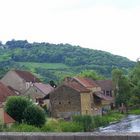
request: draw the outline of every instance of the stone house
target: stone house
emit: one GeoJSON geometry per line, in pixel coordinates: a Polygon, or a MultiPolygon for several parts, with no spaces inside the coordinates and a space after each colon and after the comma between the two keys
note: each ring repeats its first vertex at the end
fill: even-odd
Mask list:
{"type": "Polygon", "coordinates": [[[12,96],[16,96],[17,94],[12,90],[11,90],[6,86],[2,83],[0,81],[0,104],[4,104],[7,98],[7,97],[12,96]]]}
{"type": "Polygon", "coordinates": [[[100,86],[94,81],[88,78],[84,78],[78,77],[70,78],[70,77],[65,79],[63,84],[56,88],[54,91],[50,93],[50,97],[51,109],[52,117],[58,117],[67,118],[71,118],[71,116],[75,114],[88,115],[102,115],[104,107],[107,105],[110,105],[110,102],[114,99],[111,97],[107,96],[102,93],[102,90],[100,86]]]}
{"type": "Polygon", "coordinates": [[[27,71],[16,70],[12,70],[8,72],[1,80],[2,83],[6,85],[11,87],[16,90],[20,92],[19,93],[23,94],[30,86],[32,84],[36,82],[40,82],[40,80],[34,76],[34,75],[27,71]]]}
{"type": "MultiPolygon", "coordinates": [[[[94,110],[97,110],[97,112],[101,112],[106,110],[107,111],[114,107],[115,98],[114,93],[114,88],[115,90],[112,80],[103,80],[93,81],[93,80],[89,78],[75,77],[70,79],[72,79],[72,81],[74,80],[78,82],[85,87],[91,90],[92,94],[90,95],[93,95],[96,100],[99,98],[101,99],[101,106],[97,106],[97,109],[94,110]]],[[[93,113],[96,114],[96,111],[93,113]]],[[[95,103],[94,106],[96,106],[95,103]]]]}
{"type": "Polygon", "coordinates": [[[52,92],[50,94],[51,113],[52,118],[53,117],[60,118],[69,118],[74,115],[81,114],[91,114],[91,103],[89,102],[90,96],[89,92],[91,91],[87,89],[79,84],[75,82],[68,82],[70,83],[66,83],[59,86],[52,92]]]}
{"type": "Polygon", "coordinates": [[[32,98],[32,101],[37,103],[42,106],[46,105],[47,109],[49,109],[49,103],[50,105],[49,98],[49,93],[53,91],[55,89],[49,84],[37,83],[33,83],[27,90],[23,95],[22,93],[22,96],[26,96],[30,98],[31,100],[32,98]],[[45,96],[46,98],[46,100],[42,100],[44,99],[45,96]]]}
{"type": "Polygon", "coordinates": [[[6,125],[7,127],[11,127],[11,125],[12,125],[16,122],[8,113],[4,111],[3,106],[4,105],[0,105],[0,124],[4,126],[6,125]]]}
{"type": "Polygon", "coordinates": [[[103,95],[101,96],[105,98],[106,99],[102,101],[104,111],[105,110],[109,110],[114,108],[115,104],[115,94],[114,93],[115,87],[112,80],[97,80],[99,81],[95,81],[97,85],[98,84],[101,88],[100,94],[103,95]]]}

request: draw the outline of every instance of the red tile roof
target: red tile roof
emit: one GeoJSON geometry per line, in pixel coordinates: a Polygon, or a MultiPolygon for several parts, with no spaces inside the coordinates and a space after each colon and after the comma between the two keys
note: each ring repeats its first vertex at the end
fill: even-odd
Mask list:
{"type": "Polygon", "coordinates": [[[19,76],[27,82],[39,82],[41,81],[37,78],[31,73],[27,71],[15,70],[14,70],[19,76]]]}
{"type": "Polygon", "coordinates": [[[74,81],[69,81],[71,82],[65,82],[65,84],[63,85],[65,85],[76,90],[81,93],[89,92],[91,91],[80,84],[74,81]]]}
{"type": "Polygon", "coordinates": [[[98,87],[98,86],[92,79],[80,77],[74,77],[74,79],[85,87],[88,88],[98,87]]]}
{"type": "Polygon", "coordinates": [[[112,80],[97,80],[99,81],[95,81],[97,85],[98,84],[101,88],[103,90],[113,90],[114,88],[114,86],[112,80]]]}
{"type": "Polygon", "coordinates": [[[13,123],[15,122],[15,120],[5,112],[3,112],[4,118],[4,124],[13,123]]]}
{"type": "Polygon", "coordinates": [[[0,81],[0,102],[5,102],[8,96],[15,96],[16,94],[6,86],[2,83],[0,81]]]}

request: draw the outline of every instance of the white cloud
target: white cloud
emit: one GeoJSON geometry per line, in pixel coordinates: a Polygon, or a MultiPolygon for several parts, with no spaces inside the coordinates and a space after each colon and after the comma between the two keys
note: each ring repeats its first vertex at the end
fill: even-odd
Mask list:
{"type": "Polygon", "coordinates": [[[87,3],[83,0],[23,0],[25,1],[17,0],[0,0],[0,6],[1,4],[0,13],[1,20],[0,25],[0,39],[4,41],[9,40],[13,38],[18,39],[27,39],[30,41],[44,41],[54,43],[69,43],[79,45],[83,47],[87,47],[95,49],[105,50],[119,55],[125,56],[131,59],[136,60],[136,58],[140,56],[139,51],[140,53],[140,7],[130,8],[121,8],[110,5],[95,4],[84,7],[84,5],[79,5],[82,3],[83,4],[87,3]]]}

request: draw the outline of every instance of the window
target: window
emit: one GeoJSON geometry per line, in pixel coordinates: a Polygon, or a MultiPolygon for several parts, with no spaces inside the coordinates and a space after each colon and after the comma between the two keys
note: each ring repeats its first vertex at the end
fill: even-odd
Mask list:
{"type": "Polygon", "coordinates": [[[58,103],[61,104],[61,102],[58,103]]]}
{"type": "Polygon", "coordinates": [[[106,91],[106,96],[110,96],[110,91],[106,91]]]}

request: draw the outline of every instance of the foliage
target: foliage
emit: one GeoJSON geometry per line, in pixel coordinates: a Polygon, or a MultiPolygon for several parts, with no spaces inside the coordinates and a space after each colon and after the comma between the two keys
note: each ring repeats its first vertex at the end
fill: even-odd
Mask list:
{"type": "Polygon", "coordinates": [[[6,44],[2,44],[3,46],[0,50],[0,66],[3,67],[14,68],[30,70],[31,71],[38,74],[46,82],[53,80],[58,82],[60,78],[66,75],[77,74],[82,71],[87,70],[94,70],[99,74],[101,74],[107,77],[111,77],[111,72],[113,68],[120,68],[124,69],[127,74],[129,70],[134,67],[135,63],[131,61],[126,58],[119,56],[113,55],[107,52],[95,50],[84,48],[82,48],[78,46],[73,46],[69,44],[61,44],[39,43],[28,43],[27,40],[10,40],[12,41],[7,41],[6,44]],[[49,74],[47,75],[51,75],[48,79],[44,78],[48,72],[49,74]],[[47,71],[47,73],[44,72],[47,71]]]}
{"type": "Polygon", "coordinates": [[[133,114],[136,115],[140,115],[140,109],[138,108],[136,109],[132,109],[128,111],[128,114],[132,114],[131,115],[133,114]]]}
{"type": "Polygon", "coordinates": [[[60,127],[62,132],[80,132],[84,131],[83,128],[83,126],[78,123],[74,122],[70,122],[62,121],[60,123],[60,127]]]}
{"type": "Polygon", "coordinates": [[[52,119],[51,118],[47,120],[46,124],[40,127],[37,127],[30,125],[22,123],[20,124],[13,124],[11,128],[7,128],[3,129],[4,131],[15,132],[81,132],[86,131],[84,132],[91,131],[92,131],[99,127],[108,125],[109,123],[114,122],[121,120],[124,116],[124,114],[121,114],[117,112],[108,112],[110,113],[104,116],[75,116],[73,117],[73,121],[68,121],[52,119]],[[85,126],[86,128],[86,129],[84,128],[85,126]],[[88,126],[89,125],[91,126],[88,126]]]}
{"type": "Polygon", "coordinates": [[[45,113],[39,106],[35,105],[32,105],[28,106],[25,110],[23,115],[24,117],[24,122],[30,125],[33,125],[39,127],[45,124],[46,120],[45,119],[45,113]]]}
{"type": "Polygon", "coordinates": [[[92,80],[99,80],[104,79],[104,77],[96,73],[95,71],[91,70],[86,70],[82,71],[79,75],[78,73],[78,76],[94,79],[92,80]]]}
{"type": "Polygon", "coordinates": [[[136,65],[129,75],[129,78],[131,82],[131,90],[132,88],[131,92],[132,90],[131,95],[130,103],[131,107],[133,105],[140,105],[140,62],[138,61],[136,65]]]}
{"type": "Polygon", "coordinates": [[[112,78],[114,82],[116,89],[115,93],[116,95],[116,100],[115,98],[116,102],[116,105],[119,106],[123,103],[124,104],[127,106],[128,106],[131,94],[131,91],[130,82],[127,76],[124,75],[123,71],[118,69],[114,69],[112,72],[112,78]]]}
{"type": "Polygon", "coordinates": [[[125,116],[123,114],[116,112],[111,112],[103,116],[95,116],[93,117],[94,127],[97,128],[102,126],[106,126],[110,123],[115,122],[120,120],[125,116]]]}
{"type": "Polygon", "coordinates": [[[9,96],[6,102],[5,109],[8,114],[18,122],[21,123],[24,118],[23,114],[25,110],[31,103],[28,99],[20,96],[11,96],[10,98],[9,96]]]}
{"type": "Polygon", "coordinates": [[[73,116],[73,121],[77,123],[78,123],[83,126],[84,132],[91,131],[91,130],[93,127],[92,119],[91,116],[87,115],[82,116],[80,115],[76,115],[78,116],[73,116]]]}
{"type": "Polygon", "coordinates": [[[59,121],[55,119],[48,119],[46,123],[41,129],[41,131],[46,132],[61,132],[61,127],[60,129],[59,121]]]}
{"type": "Polygon", "coordinates": [[[40,132],[40,129],[37,127],[31,125],[25,124],[21,123],[23,124],[16,124],[11,127],[12,128],[7,128],[6,131],[13,132],[40,132]]]}

